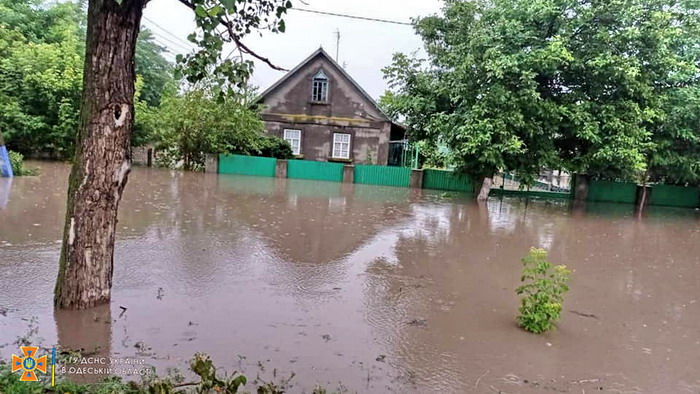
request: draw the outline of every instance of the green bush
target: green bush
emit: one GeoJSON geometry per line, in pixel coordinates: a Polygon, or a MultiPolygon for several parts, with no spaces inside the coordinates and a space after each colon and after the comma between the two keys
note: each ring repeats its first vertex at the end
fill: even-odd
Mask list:
{"type": "MultiPolygon", "coordinates": [[[[127,382],[116,376],[109,377],[102,382],[90,384],[73,383],[62,377],[57,378],[56,387],[49,387],[50,380],[44,376],[37,382],[19,382],[19,373],[12,373],[10,366],[0,361],[0,393],[27,394],[62,393],[85,394],[147,394],[151,393],[164,394],[213,393],[223,393],[232,394],[244,392],[253,392],[261,394],[282,394],[287,392],[294,374],[277,382],[265,381],[258,377],[250,381],[243,375],[235,372],[231,374],[221,374],[220,368],[216,368],[209,356],[197,353],[190,363],[190,370],[200,379],[190,382],[184,382],[184,376],[179,374],[162,376],[148,375],[141,382],[131,381],[127,382]]],[[[325,389],[318,387],[311,394],[322,393],[328,393],[325,389]]]]}
{"type": "Polygon", "coordinates": [[[10,162],[14,176],[32,176],[37,174],[36,169],[31,169],[24,166],[24,156],[20,153],[12,151],[9,151],[9,156],[10,162]]]}
{"type": "Polygon", "coordinates": [[[290,159],[294,157],[291,145],[286,140],[273,136],[267,135],[260,137],[258,148],[260,156],[269,157],[280,159],[290,159]]]}
{"type": "Polygon", "coordinates": [[[516,293],[523,296],[519,310],[520,314],[517,318],[519,326],[528,331],[535,333],[541,333],[551,329],[560,317],[564,294],[569,290],[567,283],[572,275],[565,265],[552,266],[547,260],[547,251],[543,249],[531,248],[528,255],[522,261],[524,266],[521,279],[524,284],[517,288],[516,293]]]}

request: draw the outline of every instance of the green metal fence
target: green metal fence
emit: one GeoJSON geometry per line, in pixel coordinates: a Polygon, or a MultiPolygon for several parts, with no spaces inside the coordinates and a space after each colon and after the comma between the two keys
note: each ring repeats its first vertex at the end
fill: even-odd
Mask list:
{"type": "Polygon", "coordinates": [[[444,190],[450,191],[473,192],[474,190],[474,184],[471,179],[464,175],[457,174],[452,171],[425,169],[423,177],[423,188],[427,189],[444,190]]]}
{"type": "Polygon", "coordinates": [[[404,167],[397,167],[370,165],[356,165],[354,169],[354,179],[355,183],[389,186],[408,187],[410,183],[410,179],[411,169],[404,167]]]}
{"type": "Polygon", "coordinates": [[[695,208],[700,206],[700,188],[696,187],[685,187],[659,184],[652,187],[651,196],[649,203],[653,205],[684,207],[695,208]]]}
{"type": "Polygon", "coordinates": [[[271,177],[275,177],[276,159],[271,158],[236,155],[220,155],[218,172],[221,174],[233,174],[271,177]]]}
{"type": "MultiPolygon", "coordinates": [[[[354,170],[354,183],[359,184],[405,187],[409,187],[412,168],[402,167],[367,165],[355,165],[354,170]]],[[[221,174],[233,174],[272,177],[276,176],[276,159],[237,155],[220,155],[218,171],[221,174]]],[[[287,178],[304,179],[322,181],[342,182],[344,164],[301,160],[289,160],[287,168],[287,178]]],[[[603,180],[590,180],[587,201],[596,202],[609,202],[635,204],[637,195],[637,184],[603,180]]],[[[700,188],[665,185],[653,185],[649,201],[650,205],[696,208],[700,206],[700,188]]],[[[451,171],[428,169],[423,171],[423,188],[428,189],[463,192],[469,193],[474,191],[475,184],[469,177],[456,174],[451,171]]],[[[499,195],[565,199],[574,197],[569,193],[562,193],[493,189],[491,195],[499,195]]],[[[313,194],[328,194],[315,190],[313,194]]],[[[338,191],[334,189],[329,193],[334,195],[338,191]]]]}
{"type": "Polygon", "coordinates": [[[342,182],[343,176],[343,170],[344,164],[340,163],[335,163],[301,160],[288,160],[287,174],[288,178],[317,180],[324,181],[342,182]]]}
{"type": "Polygon", "coordinates": [[[571,199],[571,193],[551,192],[547,191],[527,190],[514,190],[506,189],[494,188],[490,190],[489,196],[496,196],[520,197],[529,198],[554,199],[560,200],[563,199],[567,200],[571,199]]]}
{"type": "Polygon", "coordinates": [[[634,204],[636,201],[636,197],[637,185],[634,183],[630,183],[602,180],[591,180],[589,186],[587,201],[607,202],[628,203],[634,204]]]}

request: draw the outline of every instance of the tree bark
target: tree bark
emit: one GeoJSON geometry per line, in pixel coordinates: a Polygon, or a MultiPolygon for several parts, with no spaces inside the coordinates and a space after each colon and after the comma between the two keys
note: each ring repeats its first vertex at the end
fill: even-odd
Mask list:
{"type": "Polygon", "coordinates": [[[635,209],[640,218],[649,202],[650,194],[653,193],[653,189],[644,182],[640,185],[638,185],[637,190],[635,209]]]}
{"type": "Polygon", "coordinates": [[[88,26],[81,109],[81,119],[75,157],[69,181],[66,219],[54,301],[58,309],[82,309],[109,302],[111,295],[114,245],[118,206],[130,171],[129,149],[134,118],[134,85],[135,79],[134,54],[143,9],[147,0],[123,0],[120,5],[114,0],[90,0],[88,10],[88,26]]]}
{"type": "Polygon", "coordinates": [[[488,199],[491,187],[493,182],[493,178],[491,177],[484,177],[481,183],[480,189],[478,194],[477,197],[477,201],[485,201],[488,199]]]}
{"type": "Polygon", "coordinates": [[[574,199],[577,201],[586,201],[588,193],[590,181],[590,176],[585,174],[575,174],[575,182],[573,186],[574,188],[574,199]]]}

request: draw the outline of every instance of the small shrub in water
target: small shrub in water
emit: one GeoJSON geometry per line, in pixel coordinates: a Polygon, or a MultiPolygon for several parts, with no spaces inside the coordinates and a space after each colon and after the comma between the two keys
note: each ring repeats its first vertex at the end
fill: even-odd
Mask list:
{"type": "Polygon", "coordinates": [[[519,326],[528,331],[535,333],[541,333],[549,330],[560,317],[564,294],[569,290],[567,283],[571,276],[571,271],[564,265],[553,266],[547,259],[547,251],[543,249],[531,248],[528,255],[522,261],[524,265],[521,280],[524,284],[517,288],[516,293],[523,296],[519,310],[520,314],[517,318],[519,326]]]}
{"type": "Polygon", "coordinates": [[[24,162],[24,156],[20,153],[12,151],[9,151],[9,156],[10,162],[14,176],[32,176],[37,175],[36,169],[32,169],[25,167],[24,162]]]}

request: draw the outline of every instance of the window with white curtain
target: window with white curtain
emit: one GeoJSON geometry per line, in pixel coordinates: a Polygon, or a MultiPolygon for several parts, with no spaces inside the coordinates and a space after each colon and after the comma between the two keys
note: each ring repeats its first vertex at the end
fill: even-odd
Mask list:
{"type": "Polygon", "coordinates": [[[332,156],[333,158],[348,159],[350,158],[350,147],[351,135],[343,133],[334,133],[333,138],[333,149],[332,156]]]}
{"type": "Polygon", "coordinates": [[[294,155],[301,155],[301,130],[289,129],[284,129],[284,140],[288,141],[292,147],[292,151],[294,155]]]}

